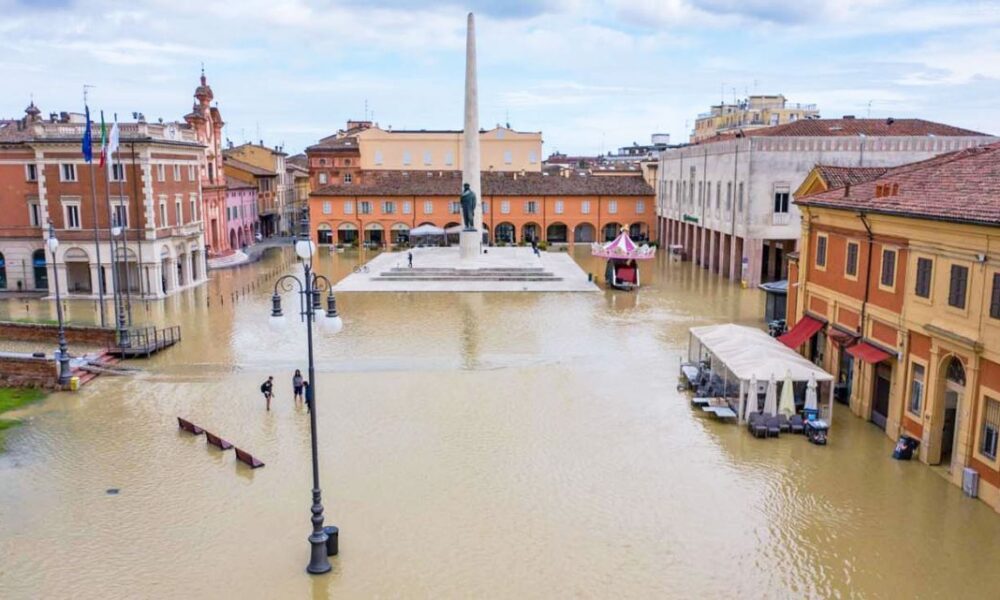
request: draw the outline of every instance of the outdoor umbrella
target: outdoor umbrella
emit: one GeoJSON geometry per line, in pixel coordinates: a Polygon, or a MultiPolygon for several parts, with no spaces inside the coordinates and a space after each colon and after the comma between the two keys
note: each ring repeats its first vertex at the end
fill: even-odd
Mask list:
{"type": "Polygon", "coordinates": [[[816,412],[818,411],[817,393],[817,384],[815,380],[815,376],[811,375],[807,385],[804,410],[816,412]]]}
{"type": "Polygon", "coordinates": [[[752,376],[749,382],[746,394],[745,407],[743,418],[744,420],[748,420],[750,414],[758,411],[758,399],[757,388],[758,386],[756,377],[752,376]]]}
{"type": "Polygon", "coordinates": [[[775,416],[777,412],[777,385],[774,377],[772,373],[769,381],[765,397],[763,412],[766,415],[775,416]]]}
{"type": "Polygon", "coordinates": [[[793,384],[790,373],[786,372],[786,375],[782,383],[782,388],[778,412],[789,417],[795,414],[794,396],[793,389],[793,384]]]}

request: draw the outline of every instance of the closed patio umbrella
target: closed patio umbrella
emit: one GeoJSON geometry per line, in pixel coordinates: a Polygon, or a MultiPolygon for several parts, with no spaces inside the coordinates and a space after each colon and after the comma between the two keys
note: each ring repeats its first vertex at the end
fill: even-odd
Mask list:
{"type": "Polygon", "coordinates": [[[773,373],[769,380],[764,402],[763,413],[766,415],[775,416],[777,412],[777,385],[773,373]]]}
{"type": "Polygon", "coordinates": [[[779,413],[789,417],[795,414],[794,396],[793,389],[793,385],[790,373],[787,373],[782,383],[782,388],[778,411],[779,413]]]}
{"type": "Polygon", "coordinates": [[[746,394],[745,406],[743,419],[747,420],[750,414],[758,411],[758,400],[757,389],[758,385],[756,377],[754,376],[750,379],[746,394]]]}
{"type": "Polygon", "coordinates": [[[818,412],[817,385],[814,375],[811,375],[807,384],[807,388],[805,398],[805,404],[804,409],[807,411],[814,411],[818,412]]]}

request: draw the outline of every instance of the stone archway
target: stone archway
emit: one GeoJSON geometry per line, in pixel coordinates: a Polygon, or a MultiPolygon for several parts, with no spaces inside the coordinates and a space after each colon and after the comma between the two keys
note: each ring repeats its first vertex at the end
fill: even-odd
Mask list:
{"type": "Polygon", "coordinates": [[[63,256],[63,260],[65,268],[66,288],[66,292],[70,294],[88,294],[92,292],[91,271],[89,257],[86,251],[80,248],[74,247],[66,250],[63,256]]]}
{"type": "Polygon", "coordinates": [[[939,409],[935,411],[936,416],[940,417],[935,427],[940,441],[938,457],[938,462],[953,471],[956,459],[961,460],[958,438],[963,424],[959,422],[963,402],[965,398],[966,370],[961,358],[953,354],[943,358],[938,370],[941,375],[938,399],[939,409]]]}
{"type": "Polygon", "coordinates": [[[612,241],[619,235],[621,228],[621,224],[616,222],[612,222],[604,225],[602,229],[602,235],[603,241],[607,242],[612,241]]]}
{"type": "Polygon", "coordinates": [[[512,223],[506,222],[502,222],[495,226],[495,234],[494,238],[496,243],[513,243],[515,238],[515,227],[512,223]]]}
{"type": "Polygon", "coordinates": [[[550,224],[547,228],[545,238],[548,243],[564,243],[568,242],[568,228],[564,223],[559,222],[550,224]]]}
{"type": "Polygon", "coordinates": [[[579,223],[574,229],[574,243],[591,243],[596,241],[596,229],[591,223],[579,223]]]}
{"type": "Polygon", "coordinates": [[[538,242],[541,238],[541,227],[536,223],[530,222],[523,225],[521,229],[521,238],[524,243],[538,242]]]}

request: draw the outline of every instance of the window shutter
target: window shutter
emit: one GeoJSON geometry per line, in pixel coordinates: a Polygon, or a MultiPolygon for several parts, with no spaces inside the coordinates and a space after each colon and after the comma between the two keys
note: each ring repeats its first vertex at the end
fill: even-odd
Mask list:
{"type": "Polygon", "coordinates": [[[995,273],[993,277],[992,290],[990,309],[990,317],[1000,319],[1000,273],[995,273]]]}

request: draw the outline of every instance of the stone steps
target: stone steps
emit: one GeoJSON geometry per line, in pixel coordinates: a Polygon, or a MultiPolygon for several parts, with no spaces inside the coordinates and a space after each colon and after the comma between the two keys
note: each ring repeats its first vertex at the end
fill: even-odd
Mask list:
{"type": "Polygon", "coordinates": [[[397,273],[401,274],[410,273],[454,273],[485,272],[502,274],[505,273],[542,273],[546,271],[541,267],[511,267],[507,268],[503,267],[495,267],[468,269],[454,268],[407,268],[395,267],[384,272],[387,273],[397,273]]]}

